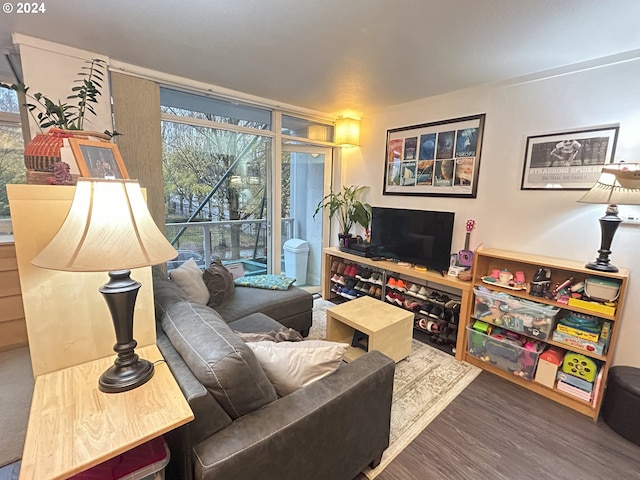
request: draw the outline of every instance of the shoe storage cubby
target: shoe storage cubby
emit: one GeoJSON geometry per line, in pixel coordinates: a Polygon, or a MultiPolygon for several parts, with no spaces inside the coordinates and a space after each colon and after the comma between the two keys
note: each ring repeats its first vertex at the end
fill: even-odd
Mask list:
{"type": "Polygon", "coordinates": [[[419,270],[390,261],[382,260],[377,261],[341,251],[333,246],[323,250],[323,279],[322,292],[323,298],[337,302],[347,301],[366,295],[410,311],[414,314],[414,338],[455,356],[461,361],[465,349],[459,347],[462,335],[459,328],[461,317],[469,315],[471,304],[471,284],[440,272],[419,270]]]}
{"type": "Polygon", "coordinates": [[[475,252],[472,276],[473,292],[473,305],[469,315],[460,318],[458,344],[464,360],[588,416],[598,418],[621,319],[629,272],[622,268],[617,272],[604,272],[588,269],[580,262],[494,249],[479,249],[475,252]],[[604,296],[616,297],[612,300],[599,302],[582,296],[590,283],[604,296]],[[523,282],[500,282],[490,275],[495,272],[518,272],[523,282]],[[536,280],[541,272],[545,272],[546,284],[542,288],[536,280]],[[611,294],[611,285],[615,285],[616,291],[611,294]]]}
{"type": "Polygon", "coordinates": [[[414,277],[408,277],[395,274],[389,274],[385,286],[385,301],[410,311],[414,313],[414,329],[417,333],[416,338],[452,355],[456,352],[458,329],[461,306],[461,297],[453,290],[447,291],[429,286],[414,277]]]}

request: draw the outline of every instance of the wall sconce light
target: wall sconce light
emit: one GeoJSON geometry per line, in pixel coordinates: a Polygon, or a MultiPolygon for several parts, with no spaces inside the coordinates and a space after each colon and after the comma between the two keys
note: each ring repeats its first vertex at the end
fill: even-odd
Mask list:
{"type": "Polygon", "coordinates": [[[598,251],[599,255],[595,261],[587,264],[585,268],[607,272],[617,272],[618,268],[610,263],[609,256],[611,252],[610,248],[615,233],[622,220],[618,216],[618,205],[640,205],[640,164],[634,163],[619,163],[603,166],[600,177],[594,185],[578,202],[608,205],[605,216],[599,219],[601,230],[601,245],[598,251]]]}
{"type": "Polygon", "coordinates": [[[345,117],[340,119],[336,120],[335,129],[335,136],[334,143],[340,146],[359,146],[360,126],[360,120],[348,117],[345,117]]]}

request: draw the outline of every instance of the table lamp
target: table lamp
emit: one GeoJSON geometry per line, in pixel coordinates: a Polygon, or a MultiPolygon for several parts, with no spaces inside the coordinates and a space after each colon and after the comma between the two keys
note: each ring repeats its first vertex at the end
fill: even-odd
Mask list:
{"type": "Polygon", "coordinates": [[[110,280],[99,289],[105,299],[111,314],[116,336],[114,350],[117,354],[114,364],[102,374],[99,380],[99,390],[108,393],[116,393],[133,389],[145,383],[154,375],[153,363],[138,357],[134,350],[138,343],[133,338],[133,317],[136,298],[141,284],[130,278],[130,269],[164,263],[178,255],[176,251],[156,226],[147,208],[139,183],[135,180],[80,178],[77,183],[75,194],[67,217],[55,236],[32,261],[35,266],[55,270],[78,272],[108,272],[110,280]]]}
{"type": "Polygon", "coordinates": [[[605,216],[599,219],[601,230],[601,244],[598,257],[594,262],[586,263],[585,268],[606,272],[617,272],[618,268],[610,263],[609,256],[611,252],[610,247],[617,228],[622,221],[618,216],[618,205],[640,205],[640,164],[634,163],[619,163],[606,165],[602,169],[601,174],[595,185],[577,202],[603,204],[608,205],[605,216]]]}

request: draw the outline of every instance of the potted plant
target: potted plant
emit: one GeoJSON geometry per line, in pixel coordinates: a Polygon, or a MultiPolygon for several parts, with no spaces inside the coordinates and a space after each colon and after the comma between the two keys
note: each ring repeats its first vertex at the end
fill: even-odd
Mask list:
{"type": "MultiPolygon", "coordinates": [[[[106,66],[106,61],[99,59],[92,59],[84,61],[87,65],[82,67],[81,71],[77,74],[78,78],[73,82],[77,84],[71,88],[71,93],[66,100],[74,100],[76,104],[64,103],[60,100],[54,101],[39,92],[33,94],[29,93],[29,88],[23,84],[15,84],[11,85],[0,83],[0,86],[24,93],[27,100],[26,106],[29,112],[38,124],[41,132],[50,127],[71,131],[83,130],[86,117],[89,113],[95,116],[96,113],[92,105],[98,103],[98,98],[101,94],[102,84],[104,80],[104,73],[106,66]]],[[[119,133],[115,131],[111,132],[105,129],[104,133],[90,132],[92,136],[109,139],[119,133]]]]}
{"type": "MultiPolygon", "coordinates": [[[[61,152],[65,138],[75,137],[86,138],[94,138],[100,141],[110,141],[112,137],[120,134],[115,131],[93,132],[84,130],[85,121],[89,115],[97,115],[93,105],[98,103],[98,98],[101,94],[106,62],[100,59],[86,60],[72,88],[66,102],[59,100],[55,101],[39,92],[31,94],[28,87],[23,84],[8,85],[0,83],[2,87],[12,89],[25,95],[27,109],[40,128],[40,132],[25,146],[24,160],[27,171],[27,183],[52,183],[51,173],[55,171],[56,166],[61,160],[61,152]]],[[[65,184],[70,182],[65,174],[65,184]]]]}
{"type": "Polygon", "coordinates": [[[339,234],[340,246],[348,248],[351,242],[351,229],[357,223],[367,230],[371,219],[371,206],[367,203],[362,203],[358,198],[369,186],[353,186],[343,186],[342,190],[337,193],[332,192],[327,195],[319,202],[313,215],[314,219],[321,210],[327,209],[329,213],[329,218],[332,219],[337,216],[339,227],[339,234]]]}

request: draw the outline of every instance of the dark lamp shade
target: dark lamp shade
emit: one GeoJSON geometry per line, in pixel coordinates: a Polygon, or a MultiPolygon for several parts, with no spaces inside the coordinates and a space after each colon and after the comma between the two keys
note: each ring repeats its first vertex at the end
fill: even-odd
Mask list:
{"type": "Polygon", "coordinates": [[[68,215],[58,232],[46,247],[32,260],[32,264],[47,269],[67,271],[92,272],[119,270],[126,270],[163,263],[177,256],[177,252],[160,231],[153,220],[147,208],[139,183],[135,180],[95,179],[78,179],[74,198],[68,215]]]}
{"type": "Polygon", "coordinates": [[[577,202],[585,203],[623,205],[640,205],[640,164],[634,163],[618,163],[604,166],[599,178],[592,188],[577,202]]]}

